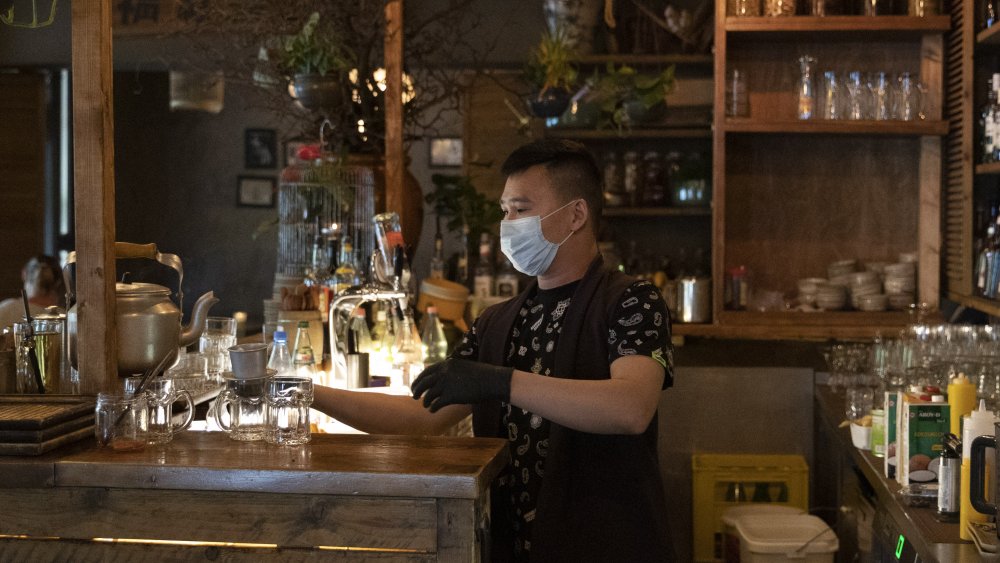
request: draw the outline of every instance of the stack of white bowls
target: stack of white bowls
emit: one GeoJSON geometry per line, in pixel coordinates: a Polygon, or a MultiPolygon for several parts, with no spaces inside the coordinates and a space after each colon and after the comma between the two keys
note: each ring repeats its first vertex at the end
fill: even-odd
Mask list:
{"type": "Polygon", "coordinates": [[[845,276],[857,271],[857,260],[852,259],[834,262],[828,265],[828,277],[832,283],[836,283],[845,276]]]}
{"type": "Polygon", "coordinates": [[[827,280],[823,278],[807,278],[798,280],[798,292],[799,302],[804,305],[815,305],[818,291],[820,284],[826,284],[827,280]]]}
{"type": "MultiPolygon", "coordinates": [[[[866,309],[861,306],[861,298],[869,296],[882,294],[882,283],[877,273],[869,271],[857,272],[848,275],[849,279],[849,288],[852,306],[856,309],[867,310],[883,310],[870,308],[866,309]]],[[[875,303],[871,300],[867,298],[866,303],[870,307],[875,303]]]]}
{"type": "MultiPolygon", "coordinates": [[[[916,286],[916,263],[911,261],[900,262],[885,266],[885,278],[884,283],[885,291],[888,296],[888,306],[893,309],[904,309],[914,302],[914,297],[916,286]]],[[[905,254],[900,257],[910,257],[905,254]]]]}
{"type": "Polygon", "coordinates": [[[847,289],[844,285],[832,283],[822,283],[817,285],[817,289],[815,301],[816,306],[824,310],[840,310],[844,308],[848,302],[847,289]]]}

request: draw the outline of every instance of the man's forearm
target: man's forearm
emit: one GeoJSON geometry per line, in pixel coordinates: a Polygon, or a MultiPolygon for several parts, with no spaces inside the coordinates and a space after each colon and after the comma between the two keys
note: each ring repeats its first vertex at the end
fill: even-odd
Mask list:
{"type": "Polygon", "coordinates": [[[424,409],[420,403],[409,396],[383,394],[385,393],[348,391],[322,386],[316,386],[313,408],[330,416],[347,425],[367,433],[376,434],[440,435],[468,414],[469,406],[459,405],[444,408],[433,414],[424,409]]]}

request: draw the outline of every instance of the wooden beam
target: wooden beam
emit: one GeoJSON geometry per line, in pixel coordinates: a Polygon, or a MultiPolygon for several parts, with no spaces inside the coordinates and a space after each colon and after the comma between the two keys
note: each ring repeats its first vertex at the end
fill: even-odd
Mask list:
{"type": "Polygon", "coordinates": [[[78,320],[77,352],[81,392],[87,395],[118,388],[115,310],[115,260],[114,255],[115,221],[112,36],[112,0],[78,0],[72,3],[72,82],[76,244],[77,258],[76,289],[78,320]]]}
{"type": "MultiPolygon", "coordinates": [[[[405,171],[405,161],[403,137],[402,79],[403,69],[403,0],[387,0],[385,6],[385,38],[384,42],[386,77],[385,108],[385,168],[386,210],[402,214],[404,208],[403,193],[403,186],[405,171]]],[[[414,238],[420,233],[404,233],[404,238],[409,237],[410,243],[415,244],[414,238]]]]}

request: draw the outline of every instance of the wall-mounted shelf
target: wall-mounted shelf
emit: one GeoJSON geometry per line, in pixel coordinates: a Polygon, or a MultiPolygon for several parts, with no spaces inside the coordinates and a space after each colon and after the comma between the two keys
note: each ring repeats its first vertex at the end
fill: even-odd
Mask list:
{"type": "Polygon", "coordinates": [[[981,31],[976,34],[976,46],[1000,46],[1000,25],[995,25],[981,31]]]}
{"type": "Polygon", "coordinates": [[[974,170],[976,174],[983,175],[1000,175],[1000,162],[991,162],[993,163],[976,164],[974,170]]]}
{"type": "Polygon", "coordinates": [[[951,300],[964,306],[975,309],[995,317],[1000,317],[1000,300],[995,300],[977,296],[967,295],[963,295],[953,292],[949,292],[947,297],[951,300]]]}
{"type": "Polygon", "coordinates": [[[865,38],[869,40],[879,40],[895,37],[911,37],[925,34],[947,32],[951,25],[950,17],[946,15],[925,17],[897,16],[828,16],[824,17],[808,16],[776,17],[725,17],[725,31],[737,34],[787,34],[812,35],[818,33],[836,34],[841,38],[865,38]]]}
{"type": "Polygon", "coordinates": [[[739,119],[727,118],[724,122],[725,131],[732,133],[786,133],[809,134],[853,134],[903,136],[947,135],[949,127],[948,122],[933,120],[911,121],[875,121],[827,120],[818,119],[810,120],[769,121],[750,119],[739,119]]]}
{"type": "Polygon", "coordinates": [[[550,128],[545,130],[546,137],[586,140],[617,140],[640,139],[666,139],[699,138],[711,139],[712,135],[711,126],[705,123],[698,124],[686,124],[681,126],[657,128],[636,128],[621,131],[611,130],[578,129],[568,128],[550,128]]]}
{"type": "Polygon", "coordinates": [[[712,212],[710,207],[605,207],[602,212],[604,217],[624,218],[647,217],[680,217],[684,216],[693,217],[710,217],[712,212]]]}
{"type": "Polygon", "coordinates": [[[714,60],[711,54],[676,54],[658,55],[636,54],[600,54],[598,55],[589,55],[578,57],[575,61],[581,65],[600,65],[611,63],[618,65],[642,66],[670,65],[668,64],[699,66],[711,66],[714,60]]]}

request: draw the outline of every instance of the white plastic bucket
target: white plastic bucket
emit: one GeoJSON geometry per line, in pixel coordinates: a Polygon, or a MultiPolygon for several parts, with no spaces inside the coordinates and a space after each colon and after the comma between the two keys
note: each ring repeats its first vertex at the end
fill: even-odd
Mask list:
{"type": "Polygon", "coordinates": [[[839,548],[839,542],[833,530],[819,518],[806,514],[797,515],[753,515],[740,518],[735,522],[740,541],[740,563],[780,563],[791,561],[798,563],[833,563],[834,554],[839,548]]]}
{"type": "Polygon", "coordinates": [[[721,518],[723,525],[722,550],[722,561],[726,563],[741,563],[740,556],[740,542],[735,523],[741,518],[749,516],[788,515],[804,514],[803,510],[795,507],[763,503],[751,503],[726,509],[723,513],[721,518]]]}

